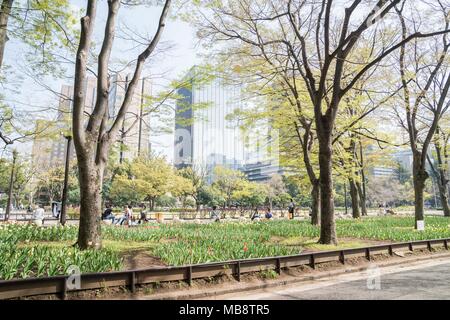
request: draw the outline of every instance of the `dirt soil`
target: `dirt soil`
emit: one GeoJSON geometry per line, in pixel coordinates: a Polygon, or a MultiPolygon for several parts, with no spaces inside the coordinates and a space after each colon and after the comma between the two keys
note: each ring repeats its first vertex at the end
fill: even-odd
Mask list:
{"type": "Polygon", "coordinates": [[[145,251],[147,250],[135,250],[126,253],[122,256],[124,260],[124,270],[132,270],[159,267],[168,266],[162,262],[160,258],[152,256],[145,251]]]}

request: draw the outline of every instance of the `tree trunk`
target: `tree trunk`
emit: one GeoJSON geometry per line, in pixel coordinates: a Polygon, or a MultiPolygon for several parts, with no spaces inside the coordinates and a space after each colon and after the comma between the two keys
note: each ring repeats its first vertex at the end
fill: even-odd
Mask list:
{"type": "Polygon", "coordinates": [[[439,180],[439,176],[438,179],[438,185],[440,196],[440,198],[444,213],[444,216],[449,217],[450,217],[450,208],[448,202],[447,189],[439,180]]]}
{"type": "Polygon", "coordinates": [[[366,199],[365,195],[364,188],[360,182],[356,182],[356,185],[358,193],[360,203],[361,213],[362,216],[368,216],[366,203],[366,199]]]}
{"type": "Polygon", "coordinates": [[[359,199],[358,192],[355,181],[353,179],[349,179],[350,191],[351,200],[352,204],[352,215],[354,219],[358,219],[361,217],[359,205],[360,205],[359,199]]]}
{"type": "Polygon", "coordinates": [[[318,178],[313,184],[311,193],[312,203],[311,221],[312,225],[320,225],[320,182],[318,178]]]}
{"type": "MultiPolygon", "coordinates": [[[[320,181],[321,225],[321,229],[319,243],[324,244],[337,244],[337,240],[334,216],[334,198],[333,191],[332,168],[332,155],[331,130],[325,130],[319,133],[319,153],[320,181]]],[[[327,124],[329,124],[327,120],[327,124]]]]}
{"type": "Polygon", "coordinates": [[[414,155],[413,162],[413,179],[415,198],[415,227],[417,230],[417,221],[424,221],[424,197],[425,183],[428,177],[427,173],[421,164],[421,155],[422,154],[418,153],[414,155]]]}
{"type": "Polygon", "coordinates": [[[103,173],[103,166],[89,159],[85,160],[79,158],[78,163],[80,179],[79,178],[80,188],[80,218],[78,239],[77,243],[80,249],[84,249],[93,248],[97,249],[101,247],[101,227],[100,223],[101,213],[101,196],[103,173]]]}
{"type": "Polygon", "coordinates": [[[441,202],[444,212],[444,216],[450,217],[450,208],[448,202],[448,186],[447,188],[448,180],[447,178],[448,174],[448,162],[443,159],[448,159],[447,148],[448,142],[448,138],[444,137],[442,145],[439,139],[441,132],[439,126],[436,131],[437,138],[438,140],[434,142],[438,163],[438,169],[436,170],[430,160],[430,167],[434,170],[437,179],[441,202]]]}
{"type": "Polygon", "coordinates": [[[5,48],[7,40],[7,32],[8,22],[11,10],[12,5],[14,0],[3,0],[1,5],[0,16],[0,68],[1,70],[4,54],[5,48]]]}

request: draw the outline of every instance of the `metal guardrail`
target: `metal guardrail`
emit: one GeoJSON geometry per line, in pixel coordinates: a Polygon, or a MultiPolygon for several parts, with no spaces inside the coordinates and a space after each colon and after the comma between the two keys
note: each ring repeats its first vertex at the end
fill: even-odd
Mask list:
{"type": "Polygon", "coordinates": [[[295,255],[249,259],[171,267],[160,267],[113,272],[80,274],[80,288],[75,290],[69,290],[67,285],[70,276],[58,276],[0,281],[0,299],[8,299],[38,295],[59,294],[62,299],[66,298],[68,292],[123,286],[128,286],[131,292],[135,292],[137,285],[141,285],[159,282],[172,281],[187,281],[189,285],[195,279],[225,275],[234,276],[239,282],[242,274],[247,273],[273,269],[280,275],[282,269],[307,265],[314,269],[320,263],[338,261],[344,265],[347,258],[365,257],[369,262],[374,255],[386,253],[393,257],[394,250],[404,249],[411,250],[422,248],[432,251],[433,246],[442,245],[447,251],[450,238],[443,239],[425,240],[379,245],[367,247],[307,253],[295,255]]]}

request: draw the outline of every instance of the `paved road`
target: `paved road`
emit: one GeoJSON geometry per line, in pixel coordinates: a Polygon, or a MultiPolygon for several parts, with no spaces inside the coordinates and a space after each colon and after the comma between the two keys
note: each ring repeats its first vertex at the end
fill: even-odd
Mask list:
{"type": "Polygon", "coordinates": [[[407,266],[397,266],[378,269],[335,277],[334,279],[322,279],[280,288],[274,288],[246,293],[238,293],[216,297],[213,299],[272,300],[283,300],[287,299],[304,300],[313,299],[332,300],[346,300],[351,299],[364,300],[369,299],[376,300],[380,299],[393,300],[399,299],[406,300],[428,300],[441,299],[450,300],[450,258],[434,261],[422,262],[407,266]]]}

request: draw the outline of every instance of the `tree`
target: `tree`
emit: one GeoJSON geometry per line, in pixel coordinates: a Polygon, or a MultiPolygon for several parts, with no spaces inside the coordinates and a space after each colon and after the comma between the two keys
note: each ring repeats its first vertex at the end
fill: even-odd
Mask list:
{"type": "MultiPolygon", "coordinates": [[[[188,198],[193,195],[197,195],[196,188],[193,184],[192,180],[180,175],[173,173],[172,177],[169,184],[169,192],[175,197],[179,199],[183,208],[187,205],[189,199],[190,199],[192,203],[192,199],[193,198],[188,198]]],[[[194,199],[196,206],[198,200],[194,199]]]]}
{"type": "Polygon", "coordinates": [[[101,192],[104,172],[111,146],[115,141],[135,91],[145,63],[148,58],[154,51],[160,39],[165,26],[171,0],[166,0],[161,13],[157,29],[151,41],[139,55],[136,61],[133,75],[128,85],[123,102],[119,109],[116,117],[109,127],[108,122],[108,104],[109,82],[108,69],[115,33],[117,15],[121,4],[121,0],[108,0],[108,13],[100,53],[98,57],[97,79],[97,95],[94,108],[85,125],[85,114],[86,84],[88,65],[88,59],[93,38],[97,6],[97,0],[88,0],[86,14],[81,20],[81,33],[76,58],[72,126],[74,143],[78,160],[80,189],[80,221],[77,245],[82,249],[101,247],[100,222],[102,196],[101,192]]]}
{"type": "Polygon", "coordinates": [[[242,207],[256,208],[264,204],[268,196],[268,192],[266,186],[262,184],[245,180],[240,184],[239,188],[232,192],[232,199],[238,204],[242,207]]]}
{"type": "Polygon", "coordinates": [[[400,78],[403,85],[401,100],[403,110],[396,110],[400,124],[408,133],[410,147],[413,154],[413,180],[415,196],[415,217],[416,223],[424,220],[424,192],[429,175],[426,169],[427,155],[440,120],[450,106],[450,101],[447,96],[450,89],[450,74],[447,62],[449,54],[450,44],[447,33],[450,32],[450,8],[446,6],[445,1],[437,0],[432,7],[439,15],[435,22],[443,25],[446,32],[441,35],[436,34],[430,44],[417,41],[412,42],[408,41],[411,28],[416,35],[418,26],[414,23],[408,24],[405,15],[407,9],[406,2],[402,0],[402,6],[396,9],[397,15],[400,21],[402,30],[402,41],[400,47],[400,55],[398,61],[400,78]],[[429,55],[430,45],[432,46],[433,54],[429,55]]]}
{"type": "Polygon", "coordinates": [[[321,212],[321,232],[319,242],[323,244],[337,243],[334,215],[333,186],[333,134],[335,127],[337,114],[342,101],[354,88],[361,78],[377,69],[383,61],[403,45],[413,40],[447,33],[447,30],[427,33],[415,32],[402,39],[394,39],[388,36],[390,30],[379,22],[384,20],[402,0],[378,1],[370,8],[365,1],[355,0],[347,2],[345,10],[337,9],[343,3],[330,0],[326,1],[309,2],[290,0],[286,2],[278,1],[245,0],[224,2],[206,1],[205,7],[209,10],[206,14],[201,10],[200,17],[204,20],[201,34],[212,42],[217,41],[235,41],[252,45],[266,52],[270,59],[274,61],[281,56],[292,56],[294,62],[290,69],[297,71],[305,85],[314,114],[314,122],[319,145],[319,153],[321,212]],[[352,56],[358,48],[368,44],[373,44],[363,61],[353,62],[352,56]],[[283,52],[279,52],[276,48],[284,48],[283,52]],[[278,32],[274,32],[274,26],[278,28],[278,32]]]}
{"type": "Polygon", "coordinates": [[[76,13],[71,9],[69,0],[31,0],[27,1],[17,0],[2,0],[0,14],[0,71],[2,67],[6,44],[9,39],[19,40],[30,48],[32,52],[27,52],[27,59],[30,63],[32,68],[35,72],[39,70],[44,73],[50,73],[59,74],[58,66],[55,63],[61,56],[58,51],[63,47],[73,49],[77,34],[74,27],[76,22],[74,17],[76,13]]]}
{"type": "Polygon", "coordinates": [[[265,184],[267,191],[267,196],[269,201],[269,205],[272,210],[273,202],[283,194],[286,193],[286,189],[281,175],[273,175],[269,181],[265,184]]]}
{"type": "Polygon", "coordinates": [[[193,192],[192,182],[188,179],[176,174],[175,170],[171,166],[163,157],[153,156],[149,157],[142,156],[134,159],[130,164],[124,163],[112,181],[109,195],[111,203],[123,205],[132,203],[137,204],[148,200],[150,210],[154,210],[155,204],[158,198],[168,195],[179,198],[184,203],[193,192]]]}
{"type": "Polygon", "coordinates": [[[213,188],[222,199],[223,197],[223,207],[230,207],[233,197],[233,193],[241,188],[241,187],[244,182],[244,174],[240,171],[220,166],[217,166],[213,172],[213,188]]]}
{"type": "Polygon", "coordinates": [[[192,188],[190,188],[191,191],[189,195],[193,197],[196,203],[196,209],[199,210],[201,204],[206,204],[201,200],[201,195],[202,191],[204,191],[206,183],[206,178],[207,172],[206,168],[199,165],[193,165],[179,170],[178,173],[181,176],[189,180],[191,183],[192,188]]]}
{"type": "MultiPolygon", "coordinates": [[[[64,182],[64,173],[65,171],[64,166],[57,166],[43,172],[37,176],[38,188],[38,192],[39,192],[47,195],[50,205],[53,201],[61,201],[64,182]]],[[[68,182],[69,190],[71,190],[78,187],[77,179],[75,173],[76,167],[72,166],[69,172],[69,178],[68,182]]]]}
{"type": "Polygon", "coordinates": [[[437,182],[441,203],[444,213],[445,217],[450,217],[450,209],[448,201],[448,174],[449,162],[448,149],[450,134],[444,131],[438,126],[436,132],[434,139],[434,144],[437,163],[438,164],[434,164],[429,155],[427,155],[428,162],[433,172],[437,182]]]}

